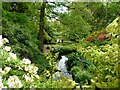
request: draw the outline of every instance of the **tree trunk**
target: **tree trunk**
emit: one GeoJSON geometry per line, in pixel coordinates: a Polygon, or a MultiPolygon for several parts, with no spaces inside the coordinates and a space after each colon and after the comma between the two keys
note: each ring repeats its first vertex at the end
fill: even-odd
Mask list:
{"type": "Polygon", "coordinates": [[[40,51],[43,52],[44,44],[44,29],[45,21],[44,20],[45,16],[45,12],[46,4],[45,0],[44,1],[42,4],[40,12],[40,19],[39,32],[38,36],[40,41],[39,46],[40,51]]]}

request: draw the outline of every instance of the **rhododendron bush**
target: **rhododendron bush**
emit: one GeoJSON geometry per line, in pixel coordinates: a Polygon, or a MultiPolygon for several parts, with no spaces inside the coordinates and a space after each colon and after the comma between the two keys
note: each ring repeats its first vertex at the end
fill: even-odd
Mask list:
{"type": "Polygon", "coordinates": [[[0,65],[1,63],[0,68],[0,89],[3,88],[53,88],[51,87],[55,88],[59,88],[63,87],[67,88],[71,88],[75,87],[75,81],[70,80],[69,78],[63,77],[62,78],[62,79],[55,80],[53,81],[51,76],[49,79],[48,79],[44,81],[43,79],[42,81],[42,75],[41,77],[39,73],[38,75],[38,70],[39,68],[33,64],[31,62],[28,58],[24,58],[21,60],[17,57],[15,53],[12,52],[12,48],[8,46],[5,45],[10,42],[7,40],[9,39],[4,38],[3,40],[2,35],[0,35],[0,65]],[[52,83],[51,81],[52,79],[52,83]]]}
{"type": "MultiPolygon", "coordinates": [[[[104,88],[116,88],[120,85],[119,81],[120,83],[119,74],[119,67],[118,63],[119,65],[118,56],[119,52],[118,49],[119,51],[118,39],[120,38],[115,36],[118,35],[118,31],[120,27],[119,28],[120,24],[120,17],[119,17],[112,22],[112,23],[107,26],[105,30],[107,31],[105,32],[112,34],[111,39],[107,44],[98,46],[96,45],[89,46],[86,48],[82,48],[82,50],[79,49],[78,51],[82,53],[84,56],[86,58],[91,61],[94,65],[94,68],[90,68],[91,72],[92,70],[94,74],[94,78],[92,80],[91,78],[91,83],[90,87],[95,88],[95,87],[104,88]]],[[[101,35],[100,40],[102,37],[101,35]]]]}

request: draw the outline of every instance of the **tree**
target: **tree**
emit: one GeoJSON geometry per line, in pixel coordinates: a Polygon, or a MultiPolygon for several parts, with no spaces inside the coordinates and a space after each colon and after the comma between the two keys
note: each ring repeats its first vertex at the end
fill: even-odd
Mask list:
{"type": "Polygon", "coordinates": [[[120,4],[119,6],[120,2],[100,2],[102,3],[98,2],[100,3],[96,2],[89,2],[91,3],[86,3],[87,8],[91,11],[91,13],[94,18],[91,24],[92,26],[92,30],[100,30],[104,28],[111,23],[114,19],[120,15],[120,4]]]}
{"type": "Polygon", "coordinates": [[[87,9],[86,5],[83,3],[73,2],[67,7],[68,9],[68,13],[62,14],[60,16],[61,21],[68,29],[69,30],[65,33],[68,33],[68,38],[69,36],[70,40],[75,41],[77,41],[77,39],[80,39],[86,36],[90,33],[91,29],[91,26],[89,22],[92,22],[92,18],[93,18],[89,9],[87,9]]]}
{"type": "Polygon", "coordinates": [[[39,10],[42,3],[38,2],[34,3],[30,2],[31,3],[26,2],[22,3],[20,2],[16,2],[15,7],[11,6],[13,2],[3,2],[2,5],[2,37],[4,38],[8,38],[10,42],[10,46],[13,48],[13,52],[15,52],[20,58],[24,58],[23,57],[31,59],[32,62],[37,63],[39,64],[40,70],[43,70],[46,66],[48,67],[49,67],[48,62],[46,62],[44,55],[43,56],[41,52],[40,54],[40,51],[38,47],[39,43],[38,37],[39,27],[40,14],[38,8],[39,10]],[[24,10],[20,10],[22,9],[19,7],[25,8],[24,10]],[[11,9],[13,8],[17,8],[15,10],[11,9]],[[20,5],[21,3],[21,7],[20,5]],[[43,66],[44,64],[45,66],[43,66]]]}
{"type": "Polygon", "coordinates": [[[44,21],[45,15],[46,1],[47,0],[44,0],[44,2],[42,4],[40,12],[40,20],[39,31],[38,36],[40,41],[39,46],[40,51],[43,52],[44,42],[44,28],[45,22],[44,21]]]}

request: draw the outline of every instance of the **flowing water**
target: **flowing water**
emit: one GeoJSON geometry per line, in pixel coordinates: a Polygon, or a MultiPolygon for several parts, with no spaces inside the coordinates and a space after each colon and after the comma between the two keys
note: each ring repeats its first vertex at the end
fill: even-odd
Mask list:
{"type": "MultiPolygon", "coordinates": [[[[71,79],[72,79],[72,75],[68,73],[66,65],[66,61],[69,59],[65,56],[60,56],[62,57],[58,63],[57,68],[57,69],[61,71],[62,76],[69,77],[71,79]]],[[[58,74],[58,72],[57,72],[54,74],[58,74]]]]}

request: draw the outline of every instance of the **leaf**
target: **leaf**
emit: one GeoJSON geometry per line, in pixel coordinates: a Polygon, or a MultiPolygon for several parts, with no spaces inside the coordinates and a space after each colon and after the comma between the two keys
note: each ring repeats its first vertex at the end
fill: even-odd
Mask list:
{"type": "Polygon", "coordinates": [[[102,88],[102,85],[98,82],[97,81],[96,85],[98,88],[102,88]]]}

